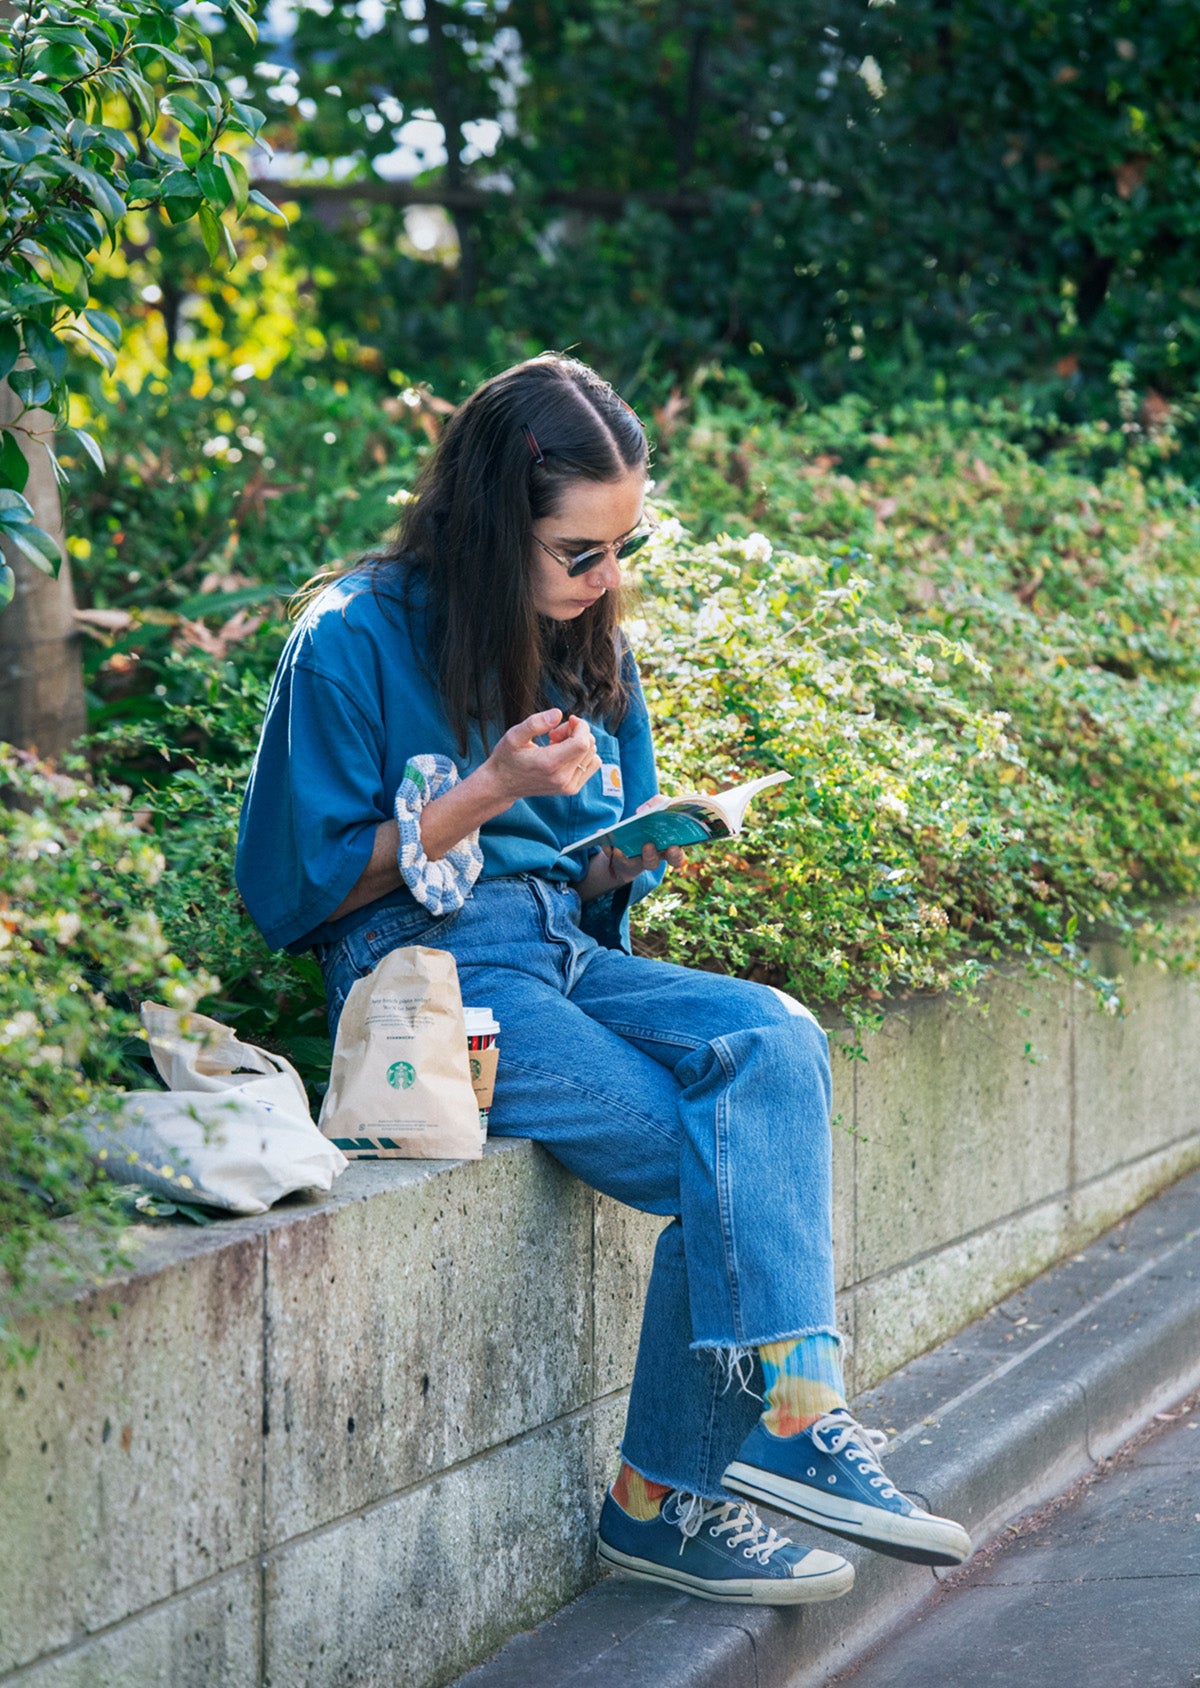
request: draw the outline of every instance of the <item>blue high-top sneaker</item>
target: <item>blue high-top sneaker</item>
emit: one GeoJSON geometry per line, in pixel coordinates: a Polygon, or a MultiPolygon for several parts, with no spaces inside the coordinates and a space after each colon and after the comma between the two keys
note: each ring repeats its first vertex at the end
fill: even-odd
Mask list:
{"type": "Polygon", "coordinates": [[[607,1494],[600,1517],[598,1551],[600,1559],[636,1577],[662,1583],[709,1600],[779,1605],[831,1600],[849,1591],[854,1581],[853,1567],[841,1556],[816,1549],[805,1550],[763,1523],[751,1505],[708,1501],[674,1490],[664,1500],[659,1515],[647,1522],[632,1518],[607,1494]]]}
{"type": "Polygon", "coordinates": [[[784,1438],[773,1435],[760,1421],[749,1433],[738,1454],[725,1471],[722,1482],[731,1489],[847,1539],[855,1540],[887,1555],[927,1565],[958,1565],[971,1554],[970,1538],[960,1524],[925,1511],[897,1490],[880,1467],[876,1453],[888,1440],[882,1432],[864,1429],[844,1407],[821,1416],[803,1432],[784,1438]]]}

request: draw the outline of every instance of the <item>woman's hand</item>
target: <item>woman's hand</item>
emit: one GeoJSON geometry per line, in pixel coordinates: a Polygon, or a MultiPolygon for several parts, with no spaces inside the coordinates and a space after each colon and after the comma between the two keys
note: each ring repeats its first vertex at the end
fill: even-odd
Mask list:
{"type": "Polygon", "coordinates": [[[508,730],[474,777],[483,776],[503,800],[504,807],[520,799],[532,797],[574,795],[601,766],[592,731],[586,722],[573,715],[564,721],[561,710],[553,709],[532,716],[508,730]],[[547,736],[549,743],[540,746],[535,740],[547,736]]]}
{"type": "MultiPolygon", "coordinates": [[[[613,846],[602,847],[590,864],[584,879],[577,887],[582,901],[587,902],[596,897],[629,884],[643,871],[653,871],[664,865],[669,869],[683,866],[684,852],[681,846],[672,846],[662,855],[653,844],[646,843],[639,856],[628,857],[613,846]]],[[[637,815],[660,805],[657,800],[651,799],[637,808],[637,815]]]]}

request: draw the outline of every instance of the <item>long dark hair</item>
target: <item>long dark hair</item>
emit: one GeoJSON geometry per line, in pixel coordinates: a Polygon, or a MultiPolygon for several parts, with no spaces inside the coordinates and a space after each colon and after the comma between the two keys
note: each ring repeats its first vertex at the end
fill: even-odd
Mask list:
{"type": "Polygon", "coordinates": [[[592,369],[566,355],[544,354],[512,367],[484,383],[454,412],[416,483],[393,544],[372,559],[375,570],[402,568],[409,601],[419,584],[430,636],[427,657],[453,731],[465,753],[471,724],[507,728],[550,704],[618,723],[628,699],[618,640],[622,594],[611,591],[578,617],[561,623],[539,615],[534,605],[532,523],[559,510],[565,486],[574,479],[609,482],[648,463],[647,441],[636,415],[592,369]]]}

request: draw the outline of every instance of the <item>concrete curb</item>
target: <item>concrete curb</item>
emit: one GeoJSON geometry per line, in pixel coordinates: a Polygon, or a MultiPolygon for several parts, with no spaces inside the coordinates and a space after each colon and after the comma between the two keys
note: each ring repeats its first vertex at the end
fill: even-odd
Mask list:
{"type": "MultiPolygon", "coordinates": [[[[897,1430],[885,1461],[889,1475],[935,1510],[962,1520],[980,1547],[1008,1520],[1053,1496],[1112,1451],[1153,1414],[1200,1383],[1200,1174],[1194,1174],[1126,1219],[1080,1254],[1056,1266],[952,1339],[907,1366],[854,1403],[864,1422],[897,1430]]],[[[839,1548],[856,1565],[856,1587],[840,1601],[793,1612],[717,1606],[616,1577],[608,1577],[535,1630],[515,1637],[493,1658],[459,1678],[453,1688],[815,1688],[862,1655],[932,1592],[936,1574],[788,1525],[802,1539],[839,1548]]]]}

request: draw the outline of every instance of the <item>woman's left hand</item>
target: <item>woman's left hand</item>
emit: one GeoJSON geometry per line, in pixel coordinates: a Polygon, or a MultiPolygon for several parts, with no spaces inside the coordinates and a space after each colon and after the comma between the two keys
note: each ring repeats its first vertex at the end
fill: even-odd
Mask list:
{"type": "Polygon", "coordinates": [[[684,854],[682,847],[672,846],[662,855],[653,844],[647,843],[639,856],[629,857],[610,845],[602,850],[614,885],[622,886],[631,882],[643,871],[656,870],[665,864],[668,868],[678,868],[683,864],[684,854]]]}
{"type": "MultiPolygon", "coordinates": [[[[684,852],[680,846],[672,846],[662,855],[652,843],[647,843],[639,856],[627,856],[613,846],[603,847],[588,876],[589,881],[595,878],[603,889],[619,888],[630,883],[643,871],[657,871],[660,867],[677,868],[683,866],[684,852]]],[[[640,814],[661,805],[662,799],[651,798],[639,806],[635,813],[640,814]]]]}

